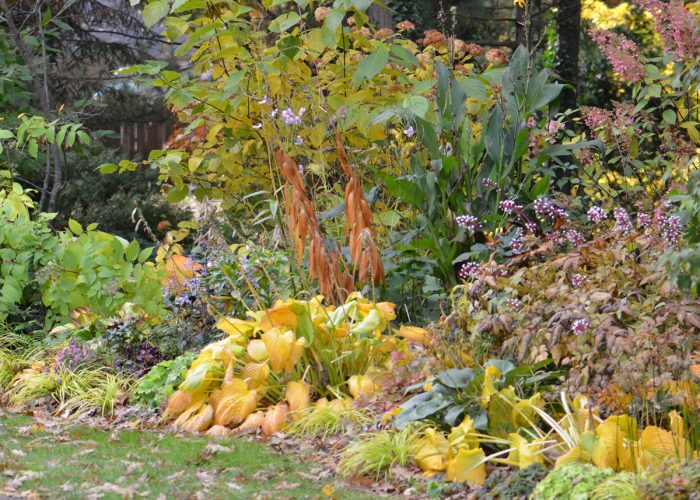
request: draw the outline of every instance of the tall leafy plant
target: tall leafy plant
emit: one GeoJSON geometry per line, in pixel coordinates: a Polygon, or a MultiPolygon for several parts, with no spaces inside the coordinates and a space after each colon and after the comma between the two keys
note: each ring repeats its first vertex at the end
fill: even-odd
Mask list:
{"type": "Polygon", "coordinates": [[[549,190],[550,179],[544,166],[556,158],[570,154],[571,150],[591,144],[553,145],[532,157],[529,147],[532,122],[538,114],[548,117],[550,105],[558,98],[563,85],[551,82],[547,69],[533,74],[526,50],[521,46],[513,55],[509,65],[505,70],[492,70],[475,77],[458,79],[448,67],[436,61],[437,87],[435,99],[427,113],[419,115],[414,108],[391,109],[379,115],[374,122],[381,122],[398,116],[415,128],[422,147],[409,159],[409,174],[396,178],[387,175],[383,179],[391,193],[416,210],[417,229],[407,249],[417,255],[427,254],[432,260],[434,272],[448,287],[457,284],[455,266],[479,253],[486,254],[489,249],[483,245],[487,232],[503,229],[505,218],[499,211],[499,203],[508,197],[529,203],[549,190]],[[467,214],[477,219],[472,231],[460,230],[456,217],[467,214]],[[475,101],[484,110],[476,113],[469,112],[468,106],[474,106],[475,101]]]}

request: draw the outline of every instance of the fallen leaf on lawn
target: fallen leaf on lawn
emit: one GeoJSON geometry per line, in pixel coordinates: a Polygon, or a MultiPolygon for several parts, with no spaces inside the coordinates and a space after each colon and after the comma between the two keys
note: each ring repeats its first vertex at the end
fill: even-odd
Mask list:
{"type": "Polygon", "coordinates": [[[290,483],[286,481],[282,481],[274,488],[277,490],[288,490],[295,489],[300,486],[300,483],[290,483]]]}

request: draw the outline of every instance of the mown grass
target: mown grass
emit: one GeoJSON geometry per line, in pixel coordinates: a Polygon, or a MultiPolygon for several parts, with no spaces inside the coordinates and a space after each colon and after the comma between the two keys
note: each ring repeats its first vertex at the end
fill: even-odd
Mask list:
{"type": "Polygon", "coordinates": [[[312,465],[290,450],[290,455],[279,455],[263,444],[230,438],[191,437],[152,432],[122,431],[109,432],[82,426],[63,425],[45,428],[28,417],[4,413],[0,409],[0,472],[0,496],[33,493],[43,498],[84,498],[90,496],[119,499],[128,497],[163,498],[322,498],[327,494],[339,498],[358,499],[376,496],[346,489],[331,476],[324,479],[312,465]]]}

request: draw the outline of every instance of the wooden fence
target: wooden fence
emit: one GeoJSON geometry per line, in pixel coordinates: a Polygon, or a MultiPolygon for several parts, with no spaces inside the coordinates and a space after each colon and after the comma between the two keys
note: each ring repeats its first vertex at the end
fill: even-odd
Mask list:
{"type": "Polygon", "coordinates": [[[151,150],[162,148],[174,130],[174,123],[170,120],[165,120],[161,121],[154,121],[114,124],[109,125],[104,128],[114,131],[118,137],[116,137],[107,141],[110,147],[119,148],[121,155],[125,158],[132,158],[136,156],[143,158],[147,158],[151,150]]]}

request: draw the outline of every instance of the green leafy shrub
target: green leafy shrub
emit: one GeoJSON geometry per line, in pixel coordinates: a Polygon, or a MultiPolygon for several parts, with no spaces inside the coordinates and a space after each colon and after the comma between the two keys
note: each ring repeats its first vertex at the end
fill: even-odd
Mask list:
{"type": "Polygon", "coordinates": [[[131,400],[146,406],[157,407],[167,400],[175,391],[182,382],[190,366],[197,356],[195,353],[188,352],[172,360],[162,362],[152,368],[138,383],[134,388],[131,395],[131,400]]]}
{"type": "Polygon", "coordinates": [[[531,498],[539,500],[588,500],[594,489],[605,479],[615,474],[612,469],[603,469],[587,464],[570,464],[550,472],[533,490],[531,498]]]}
{"type": "Polygon", "coordinates": [[[48,225],[55,215],[36,212],[34,202],[18,183],[12,183],[0,191],[0,254],[2,261],[0,268],[0,321],[4,321],[12,313],[16,314],[24,308],[32,308],[39,300],[46,308],[47,325],[67,321],[76,308],[88,308],[92,313],[107,317],[113,315],[127,303],[135,303],[151,315],[158,315],[162,310],[161,275],[153,263],[147,261],[152,249],[142,249],[136,240],[129,243],[118,237],[97,230],[94,223],[85,229],[74,220],[69,220],[69,228],[56,235],[48,225]]]}
{"type": "MultiPolygon", "coordinates": [[[[41,213],[32,218],[33,201],[18,183],[8,183],[6,188],[0,190],[0,262],[0,321],[4,321],[10,313],[16,313],[20,304],[39,300],[37,288],[30,286],[36,269],[46,266],[49,262],[51,253],[58,244],[58,240],[48,225],[54,215],[41,213]]],[[[0,176],[10,175],[7,171],[0,171],[0,176]]]]}

